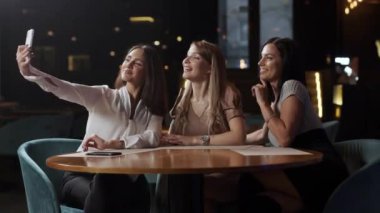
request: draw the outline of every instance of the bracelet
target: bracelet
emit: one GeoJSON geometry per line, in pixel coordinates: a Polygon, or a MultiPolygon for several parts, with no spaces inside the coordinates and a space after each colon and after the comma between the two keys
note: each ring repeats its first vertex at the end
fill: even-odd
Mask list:
{"type": "Polygon", "coordinates": [[[204,135],[200,137],[200,139],[202,143],[201,145],[206,146],[208,146],[210,143],[210,136],[208,135],[204,135]]]}
{"type": "Polygon", "coordinates": [[[277,117],[278,116],[274,113],[272,114],[271,114],[269,118],[264,122],[267,124],[268,124],[272,118],[277,117]]]}

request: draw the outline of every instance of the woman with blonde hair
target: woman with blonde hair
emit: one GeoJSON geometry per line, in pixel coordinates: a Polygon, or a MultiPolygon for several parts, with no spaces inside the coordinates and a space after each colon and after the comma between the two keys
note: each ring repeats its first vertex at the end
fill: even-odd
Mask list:
{"type": "MultiPolygon", "coordinates": [[[[183,77],[186,81],[184,88],[180,91],[171,113],[173,119],[169,130],[169,134],[163,136],[161,140],[162,144],[175,145],[242,145],[245,140],[245,127],[241,104],[240,95],[237,89],[227,82],[225,60],[219,48],[214,44],[204,41],[196,41],[192,43],[185,58],[182,63],[183,67],[183,77]]],[[[200,181],[204,183],[205,210],[212,209],[213,204],[217,202],[222,202],[233,193],[227,190],[225,194],[221,193],[216,193],[214,189],[225,185],[232,186],[237,182],[238,177],[235,175],[209,175],[200,177],[200,181]]],[[[176,199],[191,199],[198,196],[188,193],[194,190],[194,176],[185,175],[181,176],[168,176],[169,185],[169,194],[171,186],[176,193],[183,189],[188,197],[184,198],[176,196],[176,199]],[[171,182],[171,178],[176,179],[171,182]]],[[[191,206],[182,207],[176,211],[194,211],[191,206]]]]}
{"type": "Polygon", "coordinates": [[[187,57],[183,61],[183,77],[186,81],[184,88],[180,91],[175,104],[170,112],[173,119],[169,131],[169,135],[164,136],[161,140],[173,145],[239,145],[243,144],[245,139],[244,132],[244,122],[241,104],[240,95],[237,89],[227,82],[226,73],[225,60],[221,52],[217,46],[209,42],[204,41],[196,41],[191,44],[187,57]]]}

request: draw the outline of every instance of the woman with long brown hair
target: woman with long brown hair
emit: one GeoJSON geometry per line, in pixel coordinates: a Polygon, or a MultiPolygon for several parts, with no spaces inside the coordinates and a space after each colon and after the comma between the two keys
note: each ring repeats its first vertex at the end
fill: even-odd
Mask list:
{"type": "MultiPolygon", "coordinates": [[[[77,151],[86,151],[90,149],[115,149],[155,147],[159,145],[164,114],[166,113],[166,95],[163,68],[157,50],[149,45],[136,45],[129,50],[121,64],[118,79],[122,80],[117,89],[112,89],[107,86],[90,86],[72,83],[57,78],[41,71],[31,65],[30,56],[31,50],[28,46],[20,45],[17,51],[17,62],[21,74],[25,79],[37,84],[44,90],[51,93],[64,100],[76,103],[86,108],[89,114],[84,139],[77,151]]],[[[131,176],[127,175],[95,174],[73,173],[65,172],[61,194],[62,202],[69,206],[82,209],[86,212],[122,212],[130,210],[132,212],[149,212],[149,192],[147,182],[143,175],[131,176]]]]}

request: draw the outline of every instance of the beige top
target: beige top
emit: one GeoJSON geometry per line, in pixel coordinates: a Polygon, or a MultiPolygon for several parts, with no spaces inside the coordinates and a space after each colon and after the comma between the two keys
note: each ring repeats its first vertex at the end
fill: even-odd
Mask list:
{"type": "MultiPolygon", "coordinates": [[[[321,128],[321,123],[313,107],[307,90],[301,82],[294,80],[287,80],[283,85],[281,91],[279,100],[276,106],[278,111],[281,115],[281,106],[285,99],[291,96],[295,96],[303,104],[304,112],[303,119],[296,135],[309,131],[309,130],[321,128]]],[[[270,142],[274,147],[279,145],[274,135],[269,130],[268,135],[270,142]]]]}
{"type": "MultiPolygon", "coordinates": [[[[223,101],[221,101],[221,106],[223,110],[224,114],[223,120],[224,124],[224,128],[223,125],[215,126],[214,130],[214,134],[219,134],[224,132],[229,131],[228,121],[235,117],[243,116],[242,107],[239,93],[230,87],[227,87],[223,101]]],[[[186,126],[185,132],[184,134],[189,136],[194,135],[205,135],[209,134],[207,122],[207,113],[202,113],[199,118],[194,111],[192,106],[190,105],[187,120],[188,118],[188,123],[186,126]]]]}

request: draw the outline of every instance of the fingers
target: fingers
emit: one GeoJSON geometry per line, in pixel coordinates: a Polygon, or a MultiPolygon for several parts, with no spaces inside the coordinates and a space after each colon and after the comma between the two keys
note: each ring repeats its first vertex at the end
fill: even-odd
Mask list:
{"type": "Polygon", "coordinates": [[[84,140],[81,145],[83,150],[84,151],[88,151],[88,148],[91,147],[95,147],[96,149],[95,144],[92,140],[91,138],[88,138],[84,140]]]}
{"type": "Polygon", "coordinates": [[[182,142],[177,135],[167,134],[169,135],[166,135],[162,137],[161,136],[161,141],[165,143],[164,144],[176,145],[180,145],[184,144],[182,142]]]}
{"type": "Polygon", "coordinates": [[[17,54],[21,52],[27,48],[27,46],[25,45],[18,45],[16,55],[17,57],[17,54]]]}
{"type": "Polygon", "coordinates": [[[251,93],[254,98],[256,95],[255,89],[256,91],[255,85],[251,87],[251,93]]]}
{"type": "Polygon", "coordinates": [[[266,88],[265,81],[261,81],[264,82],[264,85],[260,83],[256,84],[257,85],[252,86],[251,91],[251,93],[253,97],[257,97],[258,92],[262,89],[266,88]]]}
{"type": "Polygon", "coordinates": [[[107,146],[106,142],[103,139],[96,135],[94,135],[86,139],[82,142],[82,147],[84,151],[87,151],[89,147],[92,147],[97,149],[102,150],[108,147],[107,146]]]}
{"type": "Polygon", "coordinates": [[[89,148],[88,143],[88,139],[84,140],[83,140],[81,144],[81,146],[83,150],[84,151],[88,151],[88,146],[89,148]]]}
{"type": "Polygon", "coordinates": [[[18,45],[16,56],[16,60],[19,66],[19,67],[23,67],[29,64],[30,62],[31,49],[28,47],[24,45],[20,45],[19,47],[18,45]]]}
{"type": "Polygon", "coordinates": [[[16,59],[19,60],[21,58],[26,56],[30,53],[31,49],[28,47],[24,45],[19,45],[17,49],[16,55],[16,59]]]}

